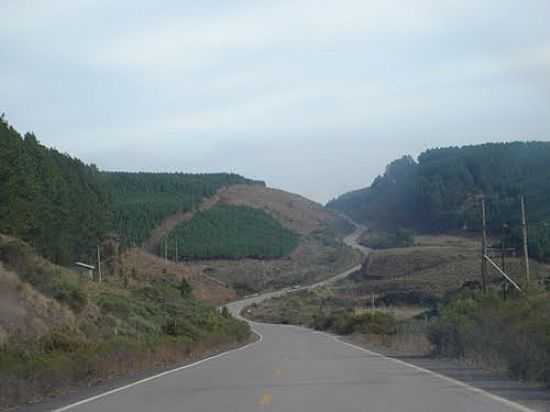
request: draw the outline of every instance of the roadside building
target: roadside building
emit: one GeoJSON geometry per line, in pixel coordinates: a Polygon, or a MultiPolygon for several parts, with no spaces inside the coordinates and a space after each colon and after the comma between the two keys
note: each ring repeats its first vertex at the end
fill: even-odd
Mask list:
{"type": "Polygon", "coordinates": [[[94,273],[95,269],[95,266],[87,264],[80,262],[75,262],[74,265],[74,269],[78,272],[84,277],[91,279],[89,280],[93,280],[94,273]]]}

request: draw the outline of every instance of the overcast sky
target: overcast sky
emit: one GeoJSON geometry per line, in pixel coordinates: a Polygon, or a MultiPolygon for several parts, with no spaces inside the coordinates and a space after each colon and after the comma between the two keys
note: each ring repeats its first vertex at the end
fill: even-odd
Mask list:
{"type": "Polygon", "coordinates": [[[249,0],[153,1],[121,0],[0,0],[0,110],[20,132],[34,131],[41,142],[109,170],[181,171],[196,172],[233,171],[322,202],[351,189],[367,186],[389,161],[404,154],[417,155],[428,147],[511,140],[550,140],[550,0],[249,0]]]}

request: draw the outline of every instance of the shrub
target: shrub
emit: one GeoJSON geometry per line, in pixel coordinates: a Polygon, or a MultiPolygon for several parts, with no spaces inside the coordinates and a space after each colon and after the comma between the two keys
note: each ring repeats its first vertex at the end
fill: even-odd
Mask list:
{"type": "Polygon", "coordinates": [[[472,358],[481,360],[491,366],[504,366],[514,377],[550,383],[550,328],[547,317],[550,310],[550,303],[544,295],[524,297],[502,301],[495,295],[482,296],[478,294],[473,296],[458,296],[441,308],[439,318],[430,326],[428,335],[436,353],[445,356],[472,358]]]}
{"type": "Polygon", "coordinates": [[[399,229],[394,232],[369,232],[365,238],[361,239],[362,244],[373,249],[379,249],[400,248],[413,246],[415,242],[414,235],[412,231],[405,229],[399,229]]]}
{"type": "Polygon", "coordinates": [[[397,331],[397,322],[393,315],[386,313],[377,311],[373,312],[368,312],[354,317],[353,321],[354,325],[353,326],[354,332],[366,333],[380,335],[394,335],[397,331]]]}
{"type": "Polygon", "coordinates": [[[192,293],[192,288],[188,281],[184,278],[182,278],[179,286],[179,290],[181,295],[181,297],[185,298],[191,295],[192,293]]]}

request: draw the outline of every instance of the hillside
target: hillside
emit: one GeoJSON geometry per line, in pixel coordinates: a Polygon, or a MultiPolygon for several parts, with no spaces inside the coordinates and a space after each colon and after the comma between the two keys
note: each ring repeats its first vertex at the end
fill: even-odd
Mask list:
{"type": "Polygon", "coordinates": [[[166,240],[169,245],[169,256],[177,256],[177,260],[188,259],[240,259],[249,257],[258,259],[275,258],[280,258],[288,255],[298,246],[299,238],[295,233],[283,227],[277,220],[260,209],[242,206],[219,205],[205,211],[197,212],[190,222],[178,225],[166,240]],[[176,241],[179,247],[176,251],[176,241]]]}
{"type": "MultiPolygon", "coordinates": [[[[204,200],[213,196],[219,189],[236,184],[262,184],[234,174],[219,173],[211,174],[158,173],[101,172],[103,184],[110,190],[113,206],[113,226],[115,231],[126,244],[140,246],[151,237],[153,231],[167,218],[174,215],[184,215],[197,209],[204,200]]],[[[149,243],[145,247],[150,250],[159,244],[149,243]]]]}
{"type": "Polygon", "coordinates": [[[490,231],[501,234],[504,224],[508,226],[507,242],[518,245],[520,230],[520,196],[525,196],[531,233],[530,246],[534,257],[541,259],[550,259],[550,203],[550,142],[507,143],[433,149],[423,152],[416,161],[409,156],[396,160],[387,166],[384,174],[376,178],[370,187],[345,194],[328,203],[328,207],[338,210],[361,222],[387,230],[394,230],[400,227],[412,228],[418,231],[438,232],[464,229],[479,230],[480,224],[478,195],[483,194],[487,197],[487,220],[490,231]]]}
{"type": "Polygon", "coordinates": [[[16,239],[0,235],[0,349],[0,409],[7,406],[60,393],[72,387],[87,386],[101,381],[183,361],[207,352],[243,342],[249,338],[248,326],[198,300],[194,295],[204,292],[194,290],[195,276],[188,272],[185,277],[176,267],[166,265],[163,272],[147,275],[147,271],[156,268],[141,260],[138,269],[125,276],[105,276],[101,283],[91,281],[75,272],[53,264],[35,254],[31,247],[16,239]]]}
{"type": "Polygon", "coordinates": [[[153,233],[154,241],[150,239],[146,244],[168,240],[168,259],[175,261],[175,232],[187,230],[211,211],[221,208],[236,208],[249,222],[239,222],[226,215],[219,222],[219,229],[210,232],[208,239],[203,230],[198,230],[195,240],[201,241],[185,248],[190,243],[178,235],[178,253],[183,260],[178,266],[220,281],[234,288],[240,295],[302,283],[308,283],[328,277],[359,262],[359,256],[339,241],[339,237],[353,229],[345,220],[316,203],[297,195],[255,184],[230,186],[219,190],[214,196],[203,201],[198,209],[199,213],[176,214],[167,218],[153,233]],[[223,234],[225,222],[236,231],[233,239],[229,238],[225,247],[234,246],[246,251],[237,259],[229,254],[221,257],[213,253],[201,256],[186,256],[195,246],[204,250],[215,250],[219,235],[223,234]],[[261,229],[261,222],[270,222],[268,232],[263,234],[250,232],[250,237],[243,236],[245,227],[261,229]],[[281,250],[276,239],[281,234],[291,241],[287,250],[281,250]],[[260,247],[271,247],[274,254],[254,252],[260,247]],[[258,243],[255,236],[263,236],[267,243],[258,243]],[[250,220],[250,212],[255,217],[250,220]],[[299,240],[296,245],[293,239],[299,240]]]}
{"type": "Polygon", "coordinates": [[[31,243],[42,254],[57,263],[66,264],[76,260],[85,259],[94,254],[95,248],[99,241],[105,237],[111,228],[111,212],[109,194],[102,185],[98,170],[93,166],[89,166],[76,159],[40,144],[34,134],[28,133],[22,136],[1,117],[0,122],[0,233],[13,235],[31,243]]]}

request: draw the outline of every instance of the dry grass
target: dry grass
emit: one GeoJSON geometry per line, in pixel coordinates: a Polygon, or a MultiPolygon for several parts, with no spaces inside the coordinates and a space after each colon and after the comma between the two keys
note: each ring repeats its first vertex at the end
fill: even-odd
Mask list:
{"type": "Polygon", "coordinates": [[[336,219],[334,214],[320,205],[301,196],[280,190],[257,185],[235,185],[227,188],[219,193],[221,203],[230,205],[243,206],[247,206],[255,208],[263,209],[274,217],[285,227],[297,233],[304,235],[320,229],[326,224],[336,219]]]}
{"type": "Polygon", "coordinates": [[[38,292],[27,283],[22,282],[16,274],[5,269],[0,262],[0,346],[11,337],[16,336],[27,339],[35,339],[45,335],[51,330],[66,327],[74,327],[77,319],[70,310],[53,299],[38,292]]]}
{"type": "Polygon", "coordinates": [[[222,282],[212,277],[205,273],[206,267],[200,264],[167,262],[163,259],[147,252],[141,249],[134,248],[127,251],[123,254],[123,265],[124,269],[132,277],[131,281],[148,281],[168,276],[172,276],[179,280],[184,278],[190,283],[193,288],[193,293],[196,298],[216,305],[223,304],[235,299],[237,296],[233,289],[227,286],[222,282]]]}
{"type": "MultiPolygon", "coordinates": [[[[479,243],[473,239],[446,235],[438,236],[417,236],[417,246],[400,249],[390,249],[373,252],[365,262],[360,272],[353,277],[354,282],[343,282],[341,293],[356,296],[368,295],[374,293],[378,295],[393,292],[414,292],[439,298],[443,297],[448,292],[461,288],[466,281],[480,281],[480,266],[479,243]]],[[[506,270],[515,280],[519,281],[523,278],[522,259],[508,257],[505,262],[506,270]]],[[[537,279],[543,279],[550,271],[550,266],[532,260],[531,265],[532,276],[537,279]]],[[[501,277],[494,269],[489,268],[489,282],[496,286],[501,282],[501,277]]]]}

